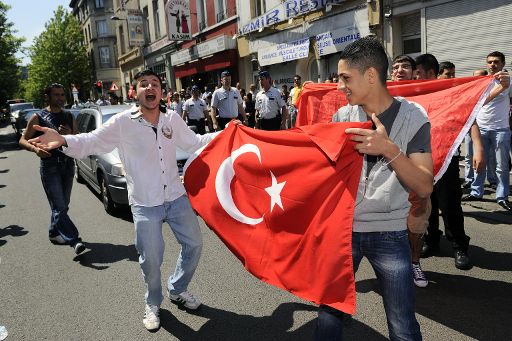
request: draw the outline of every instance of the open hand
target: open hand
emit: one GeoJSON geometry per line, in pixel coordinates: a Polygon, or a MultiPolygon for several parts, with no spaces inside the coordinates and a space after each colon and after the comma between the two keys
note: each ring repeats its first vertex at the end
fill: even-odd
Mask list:
{"type": "Polygon", "coordinates": [[[46,151],[58,148],[61,146],[67,144],[63,136],[59,134],[56,130],[46,127],[42,127],[38,125],[34,125],[33,128],[37,131],[43,132],[44,134],[35,138],[28,140],[29,143],[42,150],[46,151]]]}

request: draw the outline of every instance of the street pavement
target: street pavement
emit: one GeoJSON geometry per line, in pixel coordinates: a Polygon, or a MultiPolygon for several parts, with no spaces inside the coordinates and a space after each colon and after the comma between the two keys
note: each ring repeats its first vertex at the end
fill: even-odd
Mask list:
{"type": "MultiPolygon", "coordinates": [[[[182,311],[165,299],[161,311],[162,328],[154,333],[147,332],[142,325],[144,285],[133,242],[133,226],[128,211],[117,218],[106,214],[98,197],[86,186],[75,183],[69,213],[79,229],[87,247],[86,252],[76,258],[70,246],[54,246],[48,242],[49,207],[40,182],[37,156],[18,149],[12,128],[8,126],[0,129],[0,326],[6,326],[10,340],[312,340],[316,313],[315,305],[261,282],[249,274],[212,231],[201,222],[204,241],[204,252],[198,269],[189,289],[203,301],[204,307],[192,314],[182,311]]],[[[475,267],[468,271],[461,271],[454,268],[452,251],[448,242],[443,237],[440,256],[421,260],[430,282],[427,288],[417,290],[417,315],[425,340],[512,340],[512,215],[502,212],[489,191],[485,201],[463,204],[467,233],[471,238],[470,255],[475,267]]],[[[357,274],[357,314],[346,323],[345,336],[347,340],[388,340],[388,335],[383,306],[375,276],[368,262],[364,260],[357,274]]],[[[179,247],[167,226],[164,231],[166,247],[163,270],[163,287],[174,266],[179,247]]]]}

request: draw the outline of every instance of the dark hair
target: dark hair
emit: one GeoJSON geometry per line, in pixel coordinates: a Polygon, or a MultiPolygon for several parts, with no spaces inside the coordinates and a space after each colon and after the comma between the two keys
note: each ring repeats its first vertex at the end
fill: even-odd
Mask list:
{"type": "Polygon", "coordinates": [[[65,89],[63,85],[59,83],[53,83],[51,84],[45,88],[44,93],[45,95],[50,96],[52,89],[58,88],[65,89]]]}
{"type": "Polygon", "coordinates": [[[385,85],[387,77],[387,73],[389,64],[385,51],[381,43],[377,39],[370,36],[367,36],[353,42],[346,46],[344,50],[340,54],[340,60],[346,61],[349,66],[358,69],[360,73],[363,73],[371,67],[375,68],[377,70],[381,84],[385,85]]]}
{"type": "Polygon", "coordinates": [[[160,83],[160,87],[163,88],[163,84],[161,79],[159,75],[152,70],[150,69],[145,69],[135,74],[134,79],[136,82],[135,90],[137,87],[138,80],[144,76],[153,76],[157,77],[160,83]]]}
{"type": "Polygon", "coordinates": [[[503,64],[505,64],[505,58],[504,54],[498,51],[495,51],[490,53],[487,55],[487,59],[489,57],[496,57],[500,58],[503,64]]]}
{"type": "Polygon", "coordinates": [[[423,54],[417,57],[415,61],[417,66],[421,65],[423,69],[426,71],[433,70],[436,76],[439,74],[439,63],[435,57],[431,54],[427,53],[428,54],[423,54]]]}
{"type": "Polygon", "coordinates": [[[300,80],[301,80],[301,76],[300,75],[296,75],[295,74],[294,79],[297,78],[300,80]]]}
{"type": "Polygon", "coordinates": [[[411,57],[407,55],[399,55],[393,59],[392,64],[393,65],[396,63],[400,63],[409,62],[411,66],[412,70],[416,70],[416,64],[415,60],[411,57]]]}
{"type": "Polygon", "coordinates": [[[448,61],[444,61],[439,64],[439,70],[438,75],[441,75],[445,69],[455,69],[455,65],[452,62],[448,61]]]}

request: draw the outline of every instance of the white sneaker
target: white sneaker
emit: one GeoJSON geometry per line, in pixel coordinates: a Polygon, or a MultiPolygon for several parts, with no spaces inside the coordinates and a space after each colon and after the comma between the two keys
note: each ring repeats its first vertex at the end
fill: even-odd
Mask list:
{"type": "Polygon", "coordinates": [[[49,237],[50,242],[51,242],[55,244],[63,245],[67,243],[66,242],[61,235],[55,235],[57,236],[49,237]]]}
{"type": "Polygon", "coordinates": [[[143,323],[146,329],[150,331],[158,329],[160,326],[159,310],[159,306],[155,305],[150,305],[146,304],[145,309],[145,317],[144,315],[143,323]]]}
{"type": "Polygon", "coordinates": [[[169,293],[169,297],[172,303],[176,304],[179,306],[183,306],[187,308],[192,310],[196,310],[201,304],[201,302],[190,293],[186,291],[184,291],[178,295],[174,295],[169,293]]]}
{"type": "Polygon", "coordinates": [[[412,263],[413,277],[415,285],[418,287],[424,288],[428,285],[428,281],[424,273],[421,268],[419,261],[418,263],[412,263]]]}

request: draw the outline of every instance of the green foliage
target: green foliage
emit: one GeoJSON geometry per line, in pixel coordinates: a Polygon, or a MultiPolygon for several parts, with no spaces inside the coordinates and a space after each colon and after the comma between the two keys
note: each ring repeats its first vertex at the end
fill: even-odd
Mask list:
{"type": "Polygon", "coordinates": [[[71,88],[71,84],[75,84],[80,85],[90,78],[90,68],[85,46],[81,43],[83,39],[79,23],[72,13],[66,11],[60,5],[54,13],[54,18],[45,24],[45,31],[35,38],[33,44],[30,48],[31,64],[29,67],[29,77],[26,87],[26,98],[34,102],[38,106],[44,106],[43,90],[50,84],[55,83],[63,84],[66,89],[66,93],[68,98],[68,102],[72,102],[71,88]]]}
{"type": "Polygon", "coordinates": [[[24,39],[13,36],[16,32],[13,28],[13,23],[7,21],[7,17],[6,12],[11,8],[0,0],[0,107],[5,104],[6,100],[14,98],[19,86],[19,68],[18,63],[20,62],[15,55],[20,49],[24,39]]]}

